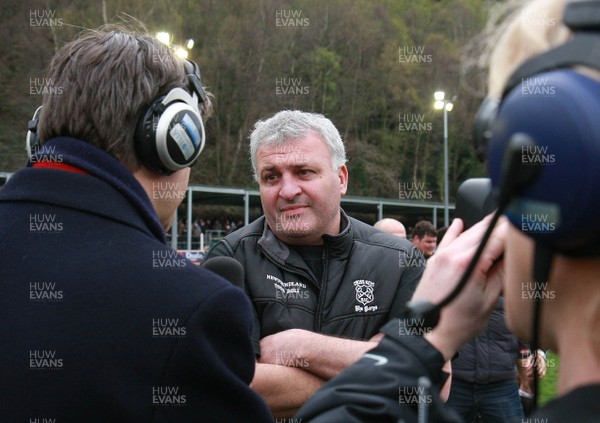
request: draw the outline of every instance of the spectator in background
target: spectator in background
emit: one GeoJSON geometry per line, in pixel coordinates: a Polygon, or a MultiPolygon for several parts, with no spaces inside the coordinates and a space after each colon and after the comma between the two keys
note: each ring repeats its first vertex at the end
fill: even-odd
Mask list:
{"type": "Polygon", "coordinates": [[[198,222],[194,222],[192,226],[192,249],[198,250],[200,249],[202,233],[200,226],[198,222]]]}
{"type": "Polygon", "coordinates": [[[206,223],[203,218],[199,217],[200,218],[197,218],[198,225],[201,233],[204,234],[206,229],[206,223]]]}
{"type": "Polygon", "coordinates": [[[519,388],[519,394],[524,414],[527,418],[533,411],[533,385],[534,377],[533,372],[537,370],[537,375],[539,379],[545,377],[547,366],[547,359],[546,352],[540,349],[537,350],[537,354],[533,354],[529,348],[523,347],[521,350],[520,358],[517,363],[519,371],[517,377],[517,381],[519,388]]]}
{"type": "Polygon", "coordinates": [[[425,259],[429,259],[434,254],[437,243],[437,231],[431,222],[423,220],[416,224],[412,232],[412,242],[423,255],[425,259]]]}
{"type": "Polygon", "coordinates": [[[239,229],[243,227],[244,227],[244,220],[242,219],[238,219],[236,225],[237,229],[239,229]]]}
{"type": "Polygon", "coordinates": [[[389,218],[383,218],[375,223],[374,226],[375,228],[399,237],[406,238],[406,230],[403,224],[399,221],[395,219],[389,218]]]}
{"type": "Polygon", "coordinates": [[[501,423],[520,420],[524,417],[519,394],[519,390],[515,378],[517,374],[517,362],[520,358],[520,351],[523,346],[509,330],[506,325],[504,313],[504,300],[502,296],[498,301],[488,320],[488,324],[480,335],[462,347],[456,357],[452,360],[453,380],[447,405],[454,409],[462,418],[464,422],[474,422],[479,415],[485,423],[501,423]]]}
{"type": "Polygon", "coordinates": [[[377,344],[376,332],[392,317],[401,315],[423,271],[423,263],[416,260],[407,265],[398,258],[402,256],[420,255],[408,240],[384,233],[347,215],[340,207],[341,198],[346,192],[348,179],[345,148],[338,131],[330,120],[322,115],[297,111],[283,111],[266,120],[257,122],[250,138],[251,160],[265,215],[243,228],[227,236],[212,248],[206,259],[217,256],[230,256],[241,262],[245,269],[245,287],[254,304],[255,320],[255,350],[258,361],[252,387],[266,399],[274,415],[278,418],[290,416],[327,380],[336,375],[377,344]]]}

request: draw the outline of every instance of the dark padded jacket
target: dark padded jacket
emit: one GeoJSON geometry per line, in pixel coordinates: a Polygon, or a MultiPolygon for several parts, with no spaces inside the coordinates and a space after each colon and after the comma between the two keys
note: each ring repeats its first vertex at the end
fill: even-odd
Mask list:
{"type": "Polygon", "coordinates": [[[480,335],[462,347],[456,359],[452,361],[453,378],[459,379],[467,382],[484,383],[489,383],[504,380],[513,380],[516,376],[516,364],[521,346],[516,337],[506,326],[503,306],[504,299],[500,298],[488,321],[487,325],[480,335]]]}
{"type": "Polygon", "coordinates": [[[321,280],[317,279],[298,253],[279,240],[265,223],[264,216],[245,227],[229,235],[213,247],[205,259],[217,256],[230,256],[241,262],[245,270],[245,289],[254,304],[255,322],[254,345],[259,355],[259,340],[264,337],[287,329],[298,328],[325,334],[361,340],[370,339],[390,318],[400,316],[405,304],[411,297],[424,269],[425,261],[422,255],[408,240],[385,233],[348,216],[341,209],[342,231],[336,236],[324,235],[323,272],[321,280]]]}

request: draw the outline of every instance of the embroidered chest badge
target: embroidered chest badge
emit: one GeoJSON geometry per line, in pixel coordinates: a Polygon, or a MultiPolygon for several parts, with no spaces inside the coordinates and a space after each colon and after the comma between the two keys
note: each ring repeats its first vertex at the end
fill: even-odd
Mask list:
{"type": "Polygon", "coordinates": [[[367,280],[357,280],[352,283],[354,284],[356,296],[356,301],[363,305],[355,305],[355,312],[361,312],[374,311],[378,309],[378,306],[374,305],[370,306],[366,305],[371,303],[375,300],[374,289],[375,283],[371,281],[367,280]]]}

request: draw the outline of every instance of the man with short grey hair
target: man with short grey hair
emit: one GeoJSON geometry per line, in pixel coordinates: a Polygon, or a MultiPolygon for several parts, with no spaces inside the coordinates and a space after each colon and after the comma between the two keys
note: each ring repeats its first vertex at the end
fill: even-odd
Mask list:
{"type": "Polygon", "coordinates": [[[245,290],[254,304],[254,341],[257,364],[252,386],[268,403],[274,416],[278,418],[290,416],[325,382],[353,363],[363,354],[377,344],[379,328],[393,317],[401,316],[404,305],[410,298],[423,271],[422,263],[407,264],[402,258],[416,253],[415,247],[407,240],[392,236],[348,216],[340,207],[341,197],[346,194],[348,179],[345,148],[338,131],[330,120],[322,115],[297,111],[283,111],[266,120],[258,122],[250,137],[251,162],[259,188],[264,215],[245,227],[229,235],[212,248],[205,259],[217,256],[230,256],[241,262],[245,270],[245,290]]]}

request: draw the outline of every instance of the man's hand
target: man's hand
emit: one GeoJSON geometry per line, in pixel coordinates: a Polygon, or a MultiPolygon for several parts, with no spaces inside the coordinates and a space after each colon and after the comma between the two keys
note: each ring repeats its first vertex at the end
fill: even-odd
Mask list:
{"type": "MultiPolygon", "coordinates": [[[[483,328],[501,292],[503,275],[501,258],[503,253],[508,222],[502,218],[494,230],[467,284],[459,295],[441,311],[439,324],[424,337],[441,352],[446,359],[450,359],[460,347],[478,334],[483,328]]],[[[413,297],[413,300],[426,300],[436,303],[440,302],[456,285],[470,262],[491,220],[490,215],[468,230],[461,234],[463,224],[460,219],[455,219],[446,233],[435,255],[428,261],[426,269],[413,297]]]]}

